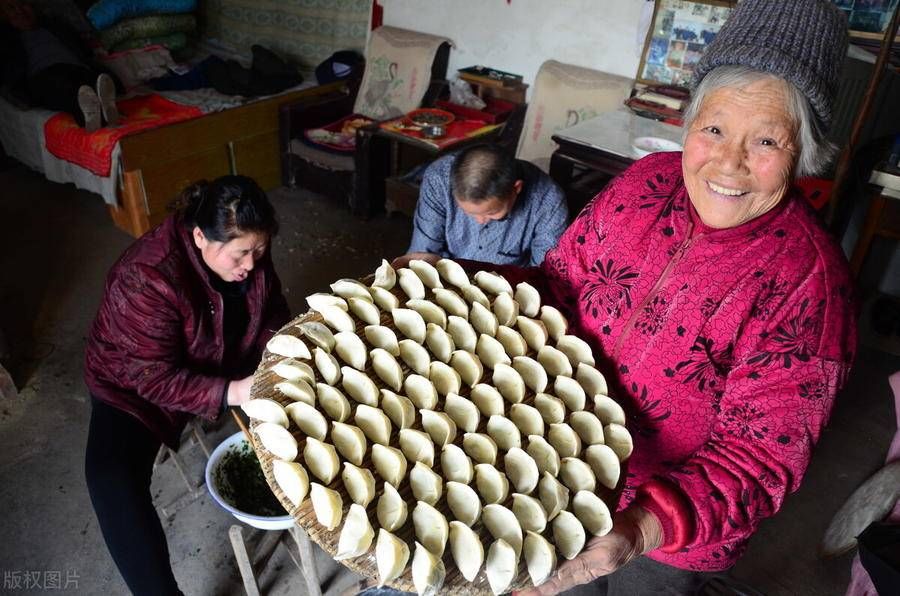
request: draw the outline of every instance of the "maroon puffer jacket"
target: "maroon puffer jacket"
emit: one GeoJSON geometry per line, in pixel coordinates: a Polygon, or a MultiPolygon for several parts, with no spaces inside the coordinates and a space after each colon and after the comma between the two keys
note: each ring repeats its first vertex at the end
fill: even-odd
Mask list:
{"type": "Polygon", "coordinates": [[[181,432],[192,414],[212,419],[219,415],[226,383],[250,375],[258,364],[266,341],[289,319],[289,311],[268,251],[249,275],[247,298],[249,322],[236,354],[230,355],[230,364],[224,363],[223,316],[223,297],[210,285],[207,270],[188,230],[182,224],[179,216],[171,216],[158,227],[137,240],[113,266],[107,278],[104,296],[91,330],[86,350],[85,381],[93,396],[138,418],[162,441],[171,446],[177,445],[181,432]]]}

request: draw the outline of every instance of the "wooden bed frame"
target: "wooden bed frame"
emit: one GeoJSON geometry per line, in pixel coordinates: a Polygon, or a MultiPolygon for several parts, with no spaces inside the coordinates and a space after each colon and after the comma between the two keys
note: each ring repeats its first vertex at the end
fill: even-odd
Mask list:
{"type": "Polygon", "coordinates": [[[281,160],[279,138],[279,107],[285,104],[313,103],[322,96],[346,89],[343,81],[296,91],[126,137],[120,140],[122,173],[118,191],[118,205],[109,206],[112,219],[117,226],[134,237],[138,237],[161,222],[169,213],[169,205],[182,189],[194,182],[230,174],[241,174],[254,178],[264,190],[269,190],[281,184],[281,160]]]}

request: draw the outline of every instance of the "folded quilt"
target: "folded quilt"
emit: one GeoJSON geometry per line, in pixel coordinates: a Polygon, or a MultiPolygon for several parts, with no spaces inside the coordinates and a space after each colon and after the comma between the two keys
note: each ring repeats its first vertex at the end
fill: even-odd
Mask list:
{"type": "Polygon", "coordinates": [[[101,0],[91,6],[87,12],[87,16],[93,26],[98,30],[105,30],[125,18],[157,14],[180,13],[186,13],[195,12],[197,4],[196,0],[101,0]]]}
{"type": "Polygon", "coordinates": [[[100,31],[99,35],[102,45],[106,48],[112,48],[125,41],[138,38],[149,38],[178,33],[189,33],[196,30],[196,20],[193,14],[167,14],[165,15],[155,15],[124,19],[107,29],[100,31]]]}

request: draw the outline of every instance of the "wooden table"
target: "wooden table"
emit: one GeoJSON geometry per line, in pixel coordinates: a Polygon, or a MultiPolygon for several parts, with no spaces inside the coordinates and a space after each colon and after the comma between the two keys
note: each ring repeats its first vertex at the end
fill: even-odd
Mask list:
{"type": "Polygon", "coordinates": [[[876,236],[880,236],[900,240],[900,174],[875,168],[870,176],[869,184],[876,189],[868,207],[864,223],[852,253],[850,261],[851,270],[855,278],[859,275],[872,242],[876,236]]]}

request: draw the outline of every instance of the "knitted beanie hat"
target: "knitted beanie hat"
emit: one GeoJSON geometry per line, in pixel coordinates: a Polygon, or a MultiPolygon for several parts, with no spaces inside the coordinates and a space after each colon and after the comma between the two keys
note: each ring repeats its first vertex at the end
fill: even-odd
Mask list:
{"type": "Polygon", "coordinates": [[[715,67],[727,65],[741,65],[778,76],[792,83],[805,95],[825,130],[831,123],[833,103],[836,95],[839,75],[846,53],[848,39],[846,17],[835,5],[825,0],[743,0],[737,6],[704,53],[693,73],[694,87],[715,67]]]}

